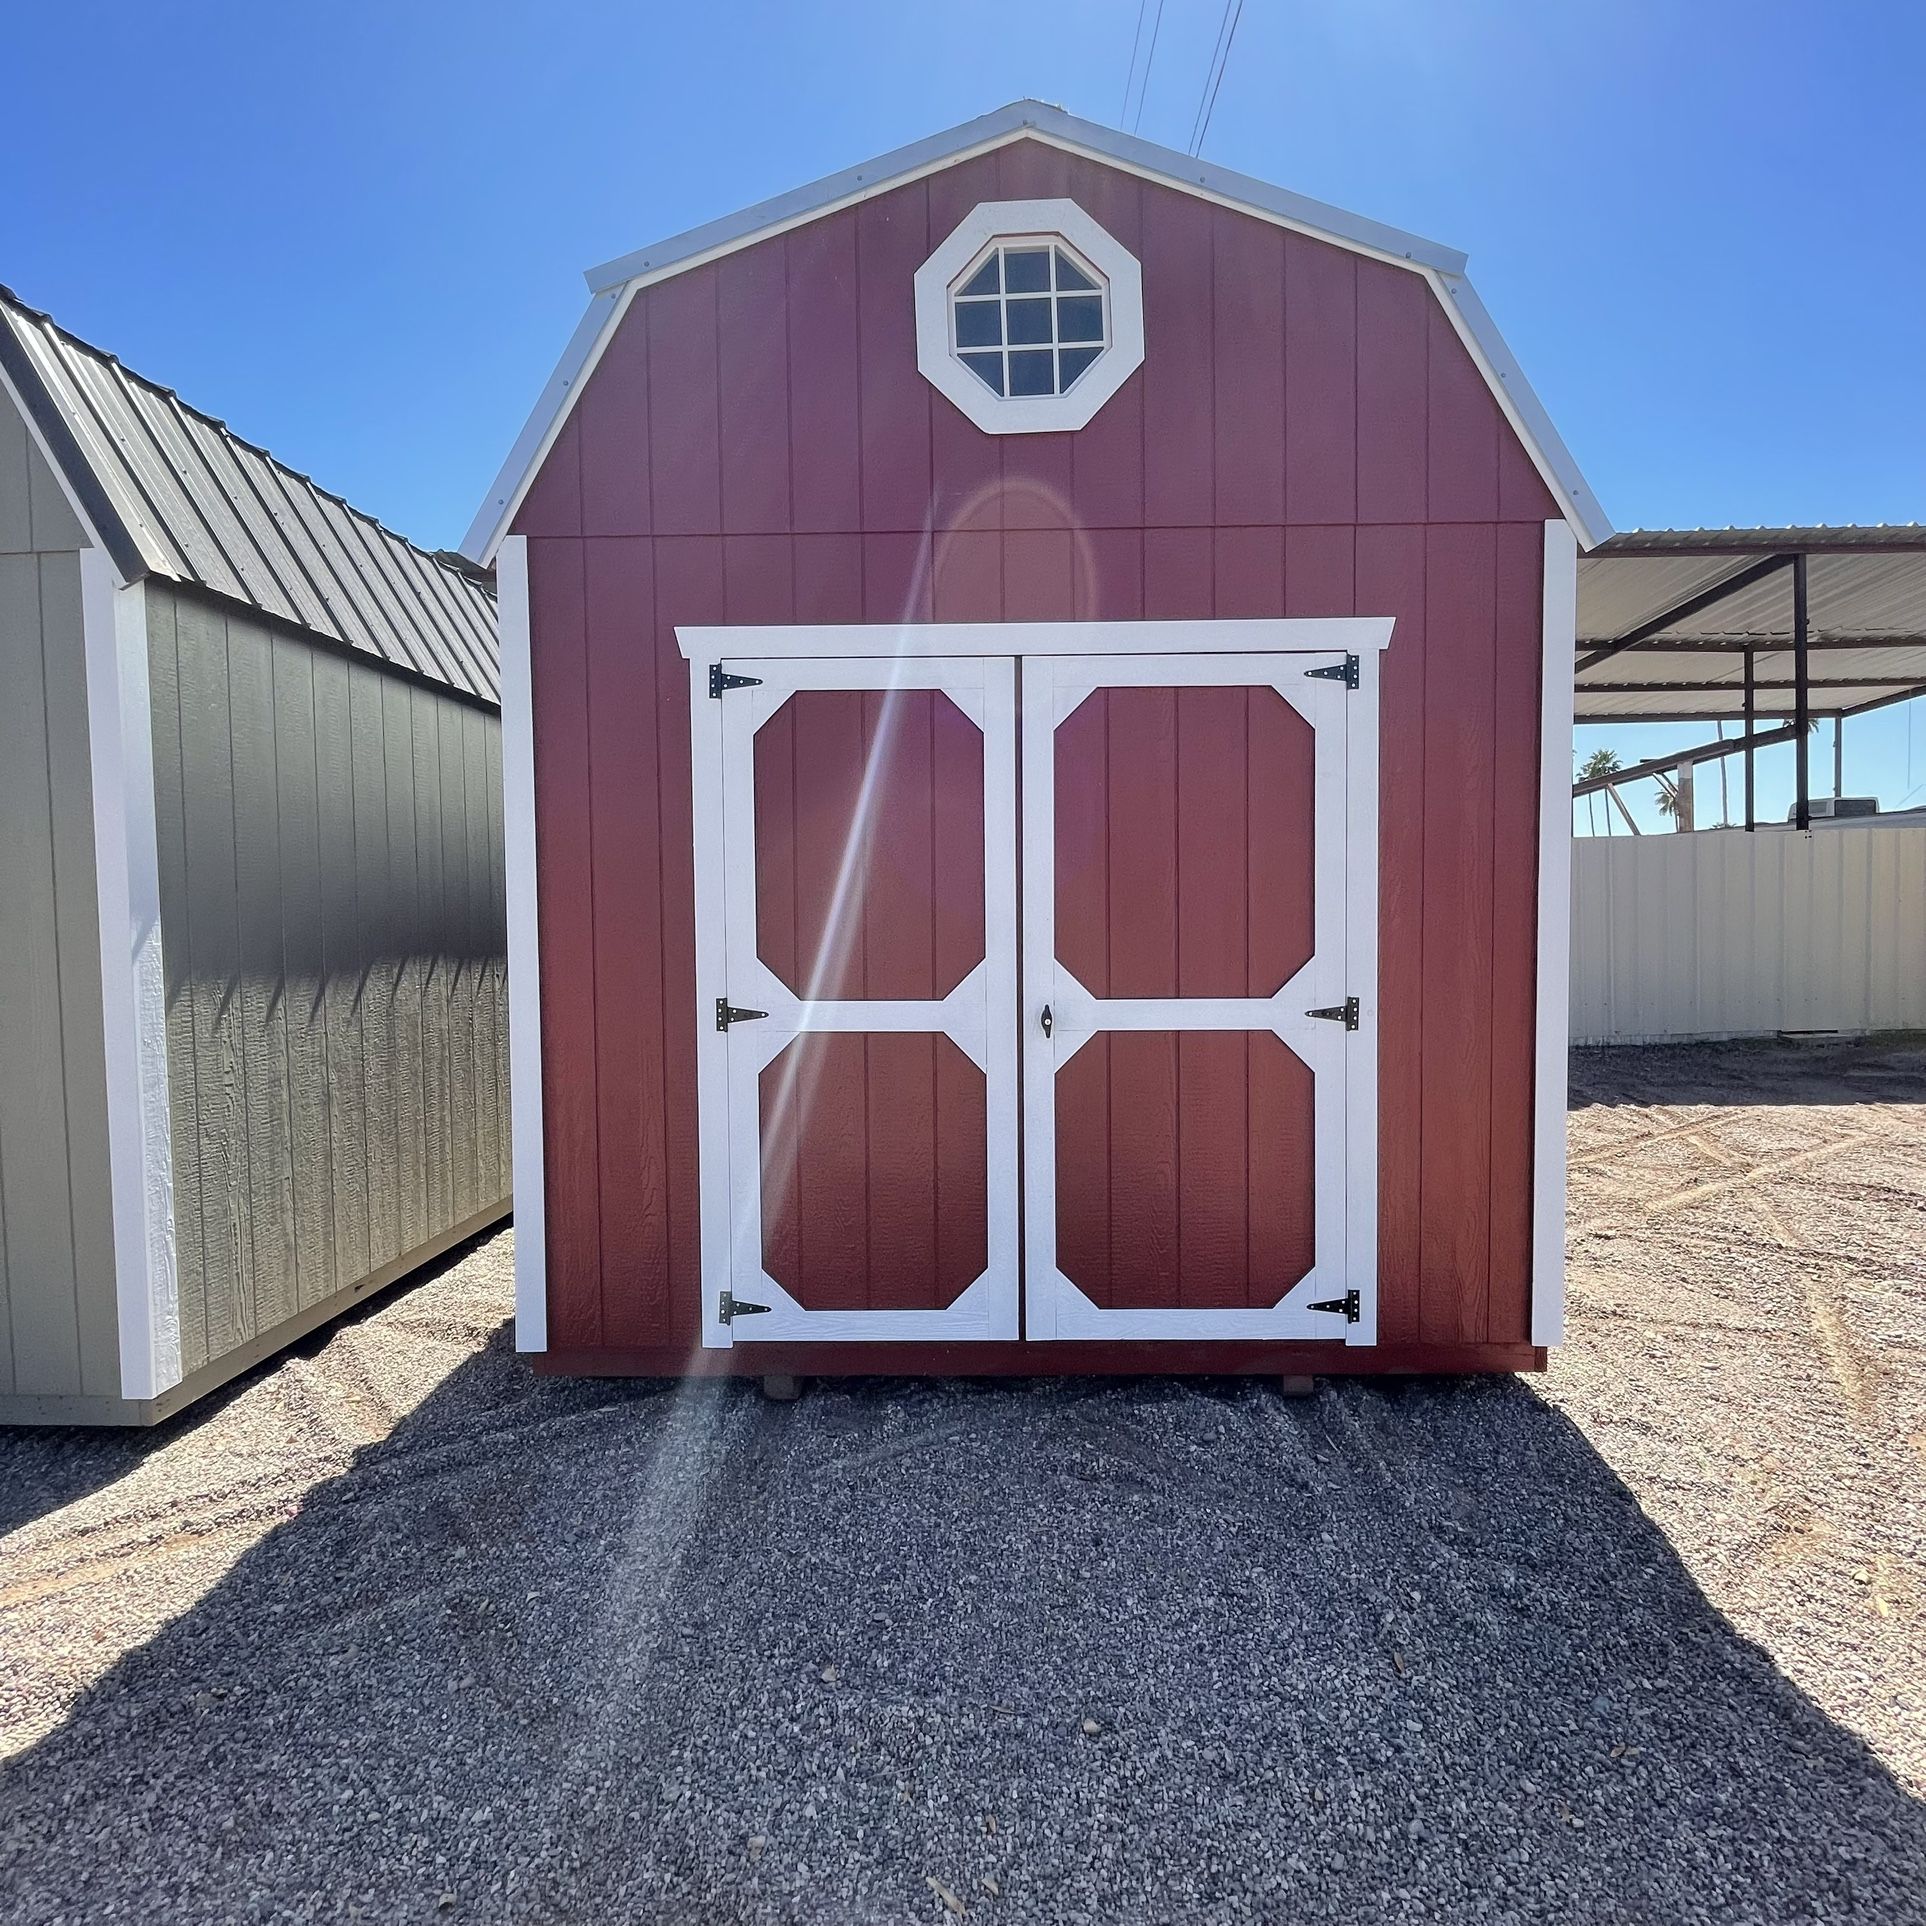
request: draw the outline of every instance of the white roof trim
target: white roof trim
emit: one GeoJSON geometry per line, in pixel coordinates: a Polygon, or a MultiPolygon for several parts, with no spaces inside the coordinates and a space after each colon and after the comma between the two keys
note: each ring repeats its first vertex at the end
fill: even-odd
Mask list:
{"type": "Polygon", "coordinates": [[[637,290],[985,151],[1028,137],[1123,168],[1157,182],[1426,275],[1584,547],[1594,546],[1613,530],[1485,310],[1462,277],[1467,258],[1455,250],[1036,102],[1025,100],[719,220],[692,229],[587,271],[591,303],[462,543],[464,554],[487,566],[627,305],[637,290]]]}

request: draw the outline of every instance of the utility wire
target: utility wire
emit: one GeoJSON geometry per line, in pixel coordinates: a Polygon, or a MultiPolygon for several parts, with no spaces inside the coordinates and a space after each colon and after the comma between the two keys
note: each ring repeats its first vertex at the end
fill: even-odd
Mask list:
{"type": "Polygon", "coordinates": [[[1157,8],[1153,18],[1151,39],[1139,85],[1137,105],[1129,130],[1135,133],[1140,125],[1150,76],[1158,43],[1164,4],[1164,0],[1157,0],[1157,8]]]}
{"type": "Polygon", "coordinates": [[[1189,151],[1193,156],[1199,154],[1209,127],[1243,9],[1244,0],[1226,0],[1224,17],[1220,24],[1221,55],[1214,49],[1215,72],[1213,77],[1208,71],[1204,96],[1201,101],[1189,151]]]}
{"type": "Polygon", "coordinates": [[[1144,18],[1147,7],[1147,0],[1139,0],[1139,7],[1122,101],[1119,112],[1118,123],[1120,127],[1128,113],[1131,93],[1136,71],[1138,52],[1141,41],[1144,18]]]}

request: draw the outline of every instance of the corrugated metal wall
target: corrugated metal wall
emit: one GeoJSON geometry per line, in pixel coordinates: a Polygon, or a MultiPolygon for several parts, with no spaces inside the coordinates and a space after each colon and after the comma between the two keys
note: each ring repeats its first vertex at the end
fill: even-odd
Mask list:
{"type": "Polygon", "coordinates": [[[188,590],[152,581],[148,597],[183,1369],[189,1374],[505,1205],[509,1194],[507,1027],[498,717],[250,618],[188,590]]]}
{"type": "Polygon", "coordinates": [[[79,555],[86,540],[14,408],[0,396],[0,1396],[118,1396],[119,1380],[99,945],[79,555]]]}
{"type": "Polygon", "coordinates": [[[1799,834],[1779,830],[1577,839],[1574,847],[1571,1034],[1577,1043],[1638,1042],[1811,1030],[1863,1031],[1926,1027],[1926,828],[1868,825],[1799,834]]]}

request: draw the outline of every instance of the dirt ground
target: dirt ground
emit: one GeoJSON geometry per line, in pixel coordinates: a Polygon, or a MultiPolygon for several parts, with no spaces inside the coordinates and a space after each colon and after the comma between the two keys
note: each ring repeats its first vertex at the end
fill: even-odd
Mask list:
{"type": "Polygon", "coordinates": [[[1578,1053],[1573,1062],[1570,1341],[1537,1380],[1332,1384],[1290,1403],[1263,1384],[838,1384],[774,1407],[746,1388],[539,1381],[507,1348],[511,1237],[501,1233],[153,1434],[0,1433],[0,1919],[65,1920],[1360,1920],[1926,1920],[1926,1045],[1885,1041],[1578,1053]]]}

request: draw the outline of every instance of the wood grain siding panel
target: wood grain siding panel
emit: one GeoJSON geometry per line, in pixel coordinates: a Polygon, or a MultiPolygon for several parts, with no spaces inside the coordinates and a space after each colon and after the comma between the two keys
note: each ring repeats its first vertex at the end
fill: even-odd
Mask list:
{"type": "Polygon", "coordinates": [[[1481,1341],[1485,1333],[1490,1262],[1491,1022],[1494,773],[1495,531],[1487,526],[1433,525],[1427,532],[1427,690],[1422,903],[1423,937],[1420,1232],[1421,1334],[1428,1341],[1481,1341]]]}
{"type": "Polygon", "coordinates": [[[932,249],[925,183],[917,182],[861,206],[856,212],[857,240],[856,292],[861,366],[860,454],[861,528],[872,531],[921,532],[931,488],[930,390],[917,368],[912,276],[932,249]]]}
{"type": "Polygon", "coordinates": [[[23,1393],[114,1395],[118,1390],[99,950],[77,551],[34,554],[33,451],[0,446],[0,535],[22,552],[0,552],[0,894],[0,1223],[0,1390],[23,1393]]]}
{"type": "Polygon", "coordinates": [[[1422,526],[1364,527],[1357,531],[1356,604],[1394,618],[1393,640],[1381,661],[1380,717],[1379,1090],[1379,1197],[1380,1333],[1384,1342],[1415,1342],[1419,1336],[1424,935],[1423,914],[1427,683],[1425,531],[1422,526]]]}
{"type": "MultiPolygon", "coordinates": [[[[607,1330],[632,1343],[661,1328],[668,1311],[667,1128],[661,1034],[664,1021],[660,810],[656,665],[652,651],[594,655],[589,661],[588,772],[595,827],[592,844],[593,972],[598,995],[595,1088],[603,1299],[607,1330]]],[[[653,602],[652,558],[647,543],[605,542],[586,544],[586,606],[591,630],[653,602]]]]}
{"type": "Polygon", "coordinates": [[[550,1333],[553,1344],[596,1345],[603,1336],[599,1179],[597,1003],[594,961],[594,862],[584,544],[570,540],[531,541],[528,554],[531,633],[540,640],[531,652],[534,717],[534,768],[539,797],[535,843],[543,880],[538,905],[542,965],[543,1087],[550,1333]]]}
{"type": "Polygon", "coordinates": [[[715,534],[721,530],[721,453],[717,321],[718,271],[708,266],[655,286],[638,306],[648,328],[652,529],[662,535],[715,534]]]}
{"type": "Polygon", "coordinates": [[[1286,278],[1283,425],[1285,519],[1294,524],[1353,524],[1357,519],[1357,256],[1296,234],[1284,236],[1286,278]]]}
{"type": "MultiPolygon", "coordinates": [[[[1532,870],[1535,729],[1517,726],[1538,671],[1526,613],[1549,499],[1421,275],[1230,213],[1094,162],[1025,144],[964,162],[638,294],[515,525],[534,540],[538,834],[543,875],[544,1055],[550,1147],[551,1317],[558,1351],[594,1348],[619,1316],[625,1354],[695,1343],[694,984],[686,683],[676,624],[1390,614],[1398,626],[1382,665],[1380,1063],[1381,1328],[1387,1345],[1500,1345],[1514,1338],[1522,1070],[1530,1055],[1528,900],[1532,870]],[[1018,192],[1067,192],[1142,259],[1146,301],[1146,363],[1077,435],[984,436],[915,373],[911,275],[974,206],[1018,192]],[[659,1078],[662,1213],[612,1202],[595,1120],[656,1103],[659,1078]],[[611,893],[617,920],[655,917],[660,1009],[632,972],[620,996],[595,980],[611,893]],[[638,727],[628,734],[589,718],[590,690],[634,688],[638,727]],[[629,1086],[610,1097],[602,1023],[621,1035],[629,1086]],[[654,720],[641,719],[638,651],[653,637],[654,720]],[[634,843],[635,862],[605,862],[597,837],[634,843]],[[769,386],[778,334],[786,362],[779,406],[769,386]]],[[[1186,1115],[1179,1058],[1117,1067],[1109,1045],[1085,1050],[1106,1130],[1186,1115]]],[[[1127,953],[1075,965],[1126,979],[1143,946],[1176,941],[1153,905],[1133,918],[1127,953]]],[[[1290,1112],[1251,1083],[1247,1129],[1288,1137],[1290,1112]]],[[[879,1089],[867,1071],[837,1101],[874,1107],[879,1089]]]]}
{"type": "Polygon", "coordinates": [[[1212,374],[1214,495],[1212,520],[1220,530],[1282,524],[1285,510],[1285,449],[1279,424],[1285,417],[1285,233],[1269,226],[1253,227],[1246,217],[1218,208],[1212,215],[1211,347],[1207,362],[1212,374]]]}
{"type": "Polygon", "coordinates": [[[489,1209],[506,1209],[505,1108],[499,1096],[504,1000],[479,988],[503,966],[501,884],[489,826],[497,718],[165,584],[149,583],[147,602],[183,1351],[192,1371],[259,1342],[489,1209]]]}
{"type": "Polygon", "coordinates": [[[791,527],[797,532],[837,532],[861,526],[861,346],[856,279],[857,235],[854,218],[846,218],[805,226],[786,236],[789,366],[802,377],[788,382],[791,527]]]}
{"type": "Polygon", "coordinates": [[[237,1022],[240,1049],[242,1134],[237,1147],[243,1214],[244,1267],[251,1296],[239,1337],[278,1325],[299,1308],[296,1278],[291,1143],[277,764],[273,688],[274,638],[235,625],[226,642],[234,868],[224,883],[211,874],[202,881],[231,895],[236,908],[237,976],[228,1012],[237,1022]]]}
{"type": "Polygon", "coordinates": [[[727,533],[763,533],[786,530],[791,524],[789,402],[788,274],[785,248],[778,242],[725,258],[717,267],[717,366],[722,530],[727,533]]]}
{"type": "MultiPolygon", "coordinates": [[[[1421,523],[1426,519],[1430,467],[1427,416],[1429,319],[1436,302],[1425,283],[1413,273],[1360,257],[1355,262],[1356,323],[1355,408],[1357,517],[1360,524],[1421,523]]],[[[1440,457],[1440,473],[1449,473],[1449,454],[1440,457]]]]}

